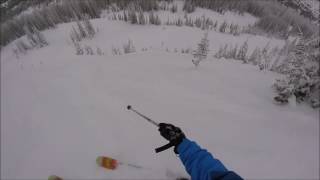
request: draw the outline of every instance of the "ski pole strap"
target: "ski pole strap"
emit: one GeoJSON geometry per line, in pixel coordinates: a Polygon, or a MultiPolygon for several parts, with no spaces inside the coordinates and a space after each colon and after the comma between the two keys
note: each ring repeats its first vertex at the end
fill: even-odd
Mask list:
{"type": "Polygon", "coordinates": [[[162,146],[155,149],[155,152],[158,153],[168,149],[176,145],[173,144],[175,143],[170,142],[167,144],[162,146]]]}

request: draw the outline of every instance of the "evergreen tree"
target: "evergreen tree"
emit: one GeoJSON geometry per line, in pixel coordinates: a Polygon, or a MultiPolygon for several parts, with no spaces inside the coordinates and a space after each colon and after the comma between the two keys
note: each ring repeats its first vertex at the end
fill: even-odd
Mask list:
{"type": "Polygon", "coordinates": [[[226,21],[225,21],[220,25],[219,30],[220,32],[225,33],[227,28],[227,26],[228,26],[226,21]]]}
{"type": "Polygon", "coordinates": [[[206,58],[209,50],[209,46],[208,33],[206,32],[198,45],[198,47],[195,53],[194,54],[194,59],[192,60],[193,64],[197,67],[202,60],[206,58]]]}
{"type": "Polygon", "coordinates": [[[246,56],[248,49],[248,45],[247,41],[245,41],[242,46],[241,46],[237,55],[237,59],[243,61],[245,64],[246,62],[246,56]]]}
{"type": "Polygon", "coordinates": [[[248,62],[254,64],[252,65],[257,65],[258,63],[258,59],[260,55],[261,57],[260,52],[260,50],[257,46],[252,53],[248,60],[248,62]]]}
{"type": "Polygon", "coordinates": [[[41,48],[41,47],[48,46],[49,44],[44,36],[38,29],[34,28],[34,35],[37,42],[37,46],[41,48]]]}
{"type": "Polygon", "coordinates": [[[195,23],[195,25],[197,28],[201,28],[201,19],[200,18],[196,18],[195,23]]]}
{"type": "Polygon", "coordinates": [[[124,53],[127,53],[125,54],[130,53],[136,52],[134,45],[132,40],[128,40],[128,43],[123,46],[124,53]]]}
{"type": "Polygon", "coordinates": [[[83,22],[84,24],[84,29],[85,27],[87,37],[92,38],[94,37],[95,33],[96,33],[94,28],[92,24],[89,19],[89,17],[85,17],[83,22]]]}
{"type": "Polygon", "coordinates": [[[135,11],[131,10],[130,10],[128,14],[128,18],[132,25],[133,24],[138,24],[138,19],[135,11]]]}
{"type": "Polygon", "coordinates": [[[223,48],[224,47],[220,46],[218,51],[219,52],[215,53],[214,57],[220,59],[222,56],[223,52],[223,48]]]}
{"type": "Polygon", "coordinates": [[[77,55],[83,55],[84,53],[83,49],[81,48],[83,47],[81,47],[79,42],[73,42],[74,48],[75,46],[76,54],[77,55]]]}
{"type": "Polygon", "coordinates": [[[149,23],[151,24],[155,24],[156,19],[154,14],[152,10],[150,13],[149,11],[149,23]]]}
{"type": "Polygon", "coordinates": [[[183,21],[179,18],[178,19],[176,22],[176,26],[182,26],[183,25],[183,21]]]}
{"type": "Polygon", "coordinates": [[[143,12],[141,10],[139,13],[139,17],[138,15],[139,19],[139,24],[141,25],[145,25],[146,24],[146,20],[143,12]]]}
{"type": "Polygon", "coordinates": [[[268,68],[269,70],[269,67],[271,60],[269,52],[269,43],[262,49],[261,54],[261,60],[259,66],[260,70],[265,70],[265,72],[268,68]]]}
{"type": "Polygon", "coordinates": [[[222,53],[222,57],[226,58],[228,53],[227,49],[228,51],[228,44],[224,44],[226,45],[223,47],[222,53]]]}
{"type": "Polygon", "coordinates": [[[77,22],[76,22],[78,27],[80,38],[81,36],[81,39],[85,38],[87,36],[86,32],[84,28],[79,20],[77,20],[77,22]]]}
{"type": "Polygon", "coordinates": [[[30,29],[28,28],[30,27],[24,26],[23,28],[25,32],[25,33],[30,45],[33,47],[35,47],[37,44],[37,40],[34,36],[30,29]]]}
{"type": "Polygon", "coordinates": [[[72,28],[70,35],[72,41],[78,41],[78,42],[82,40],[80,35],[76,30],[73,25],[72,28]]]}
{"type": "Polygon", "coordinates": [[[217,31],[218,23],[216,20],[213,26],[213,28],[216,32],[217,31]]]}
{"type": "Polygon", "coordinates": [[[155,18],[155,25],[161,25],[161,21],[158,15],[156,15],[155,18]]]}
{"type": "Polygon", "coordinates": [[[195,11],[195,6],[192,1],[193,0],[186,0],[184,3],[183,7],[183,11],[186,11],[187,13],[191,13],[195,11]]]}
{"type": "Polygon", "coordinates": [[[175,4],[173,4],[170,10],[172,13],[176,13],[177,11],[177,5],[175,4]]]}
{"type": "Polygon", "coordinates": [[[193,27],[193,22],[191,18],[186,17],[185,20],[185,25],[188,26],[193,27]]]}
{"type": "Polygon", "coordinates": [[[230,53],[230,57],[233,59],[236,59],[238,50],[238,46],[237,43],[233,49],[232,49],[230,53]]]}
{"type": "Polygon", "coordinates": [[[103,51],[98,47],[97,47],[96,51],[98,55],[102,56],[103,55],[104,55],[103,51]]]}
{"type": "Polygon", "coordinates": [[[234,48],[231,46],[233,45],[229,46],[227,47],[229,47],[226,54],[225,58],[227,59],[231,59],[232,57],[232,53],[234,48]]]}
{"type": "Polygon", "coordinates": [[[93,49],[91,47],[87,45],[85,45],[85,50],[87,55],[94,55],[93,49]]]}
{"type": "Polygon", "coordinates": [[[123,11],[123,18],[126,23],[128,20],[127,14],[126,11],[123,11]]]}

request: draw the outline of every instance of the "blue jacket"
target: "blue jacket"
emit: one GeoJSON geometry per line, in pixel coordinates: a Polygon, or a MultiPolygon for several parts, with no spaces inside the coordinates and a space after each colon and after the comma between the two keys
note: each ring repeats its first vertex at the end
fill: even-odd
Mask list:
{"type": "Polygon", "coordinates": [[[177,149],[179,156],[185,167],[187,172],[190,174],[192,180],[243,180],[240,176],[233,172],[227,170],[225,166],[217,159],[216,159],[208,152],[204,149],[201,149],[196,143],[189,140],[185,138],[178,146],[177,149]]]}

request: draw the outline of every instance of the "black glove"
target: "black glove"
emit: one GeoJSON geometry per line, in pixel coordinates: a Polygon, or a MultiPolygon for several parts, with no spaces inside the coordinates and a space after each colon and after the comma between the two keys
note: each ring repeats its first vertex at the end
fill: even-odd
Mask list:
{"type": "Polygon", "coordinates": [[[159,129],[161,136],[162,136],[170,142],[169,144],[172,146],[174,146],[174,151],[177,155],[178,153],[177,148],[178,146],[182,141],[185,137],[184,133],[182,132],[180,128],[176,127],[173,125],[172,124],[160,123],[159,125],[159,129]]]}

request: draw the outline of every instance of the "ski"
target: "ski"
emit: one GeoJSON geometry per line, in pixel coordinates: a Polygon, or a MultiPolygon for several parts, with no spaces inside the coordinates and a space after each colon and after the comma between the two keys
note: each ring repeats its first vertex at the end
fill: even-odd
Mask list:
{"type": "Polygon", "coordinates": [[[98,156],[96,160],[97,165],[104,168],[112,170],[115,170],[118,166],[119,165],[118,161],[112,158],[104,156],[98,156]]]}
{"type": "Polygon", "coordinates": [[[120,165],[122,165],[138,169],[143,169],[143,167],[138,165],[129,163],[121,162],[115,159],[105,156],[98,156],[96,160],[97,165],[106,169],[114,170],[120,165]]]}

